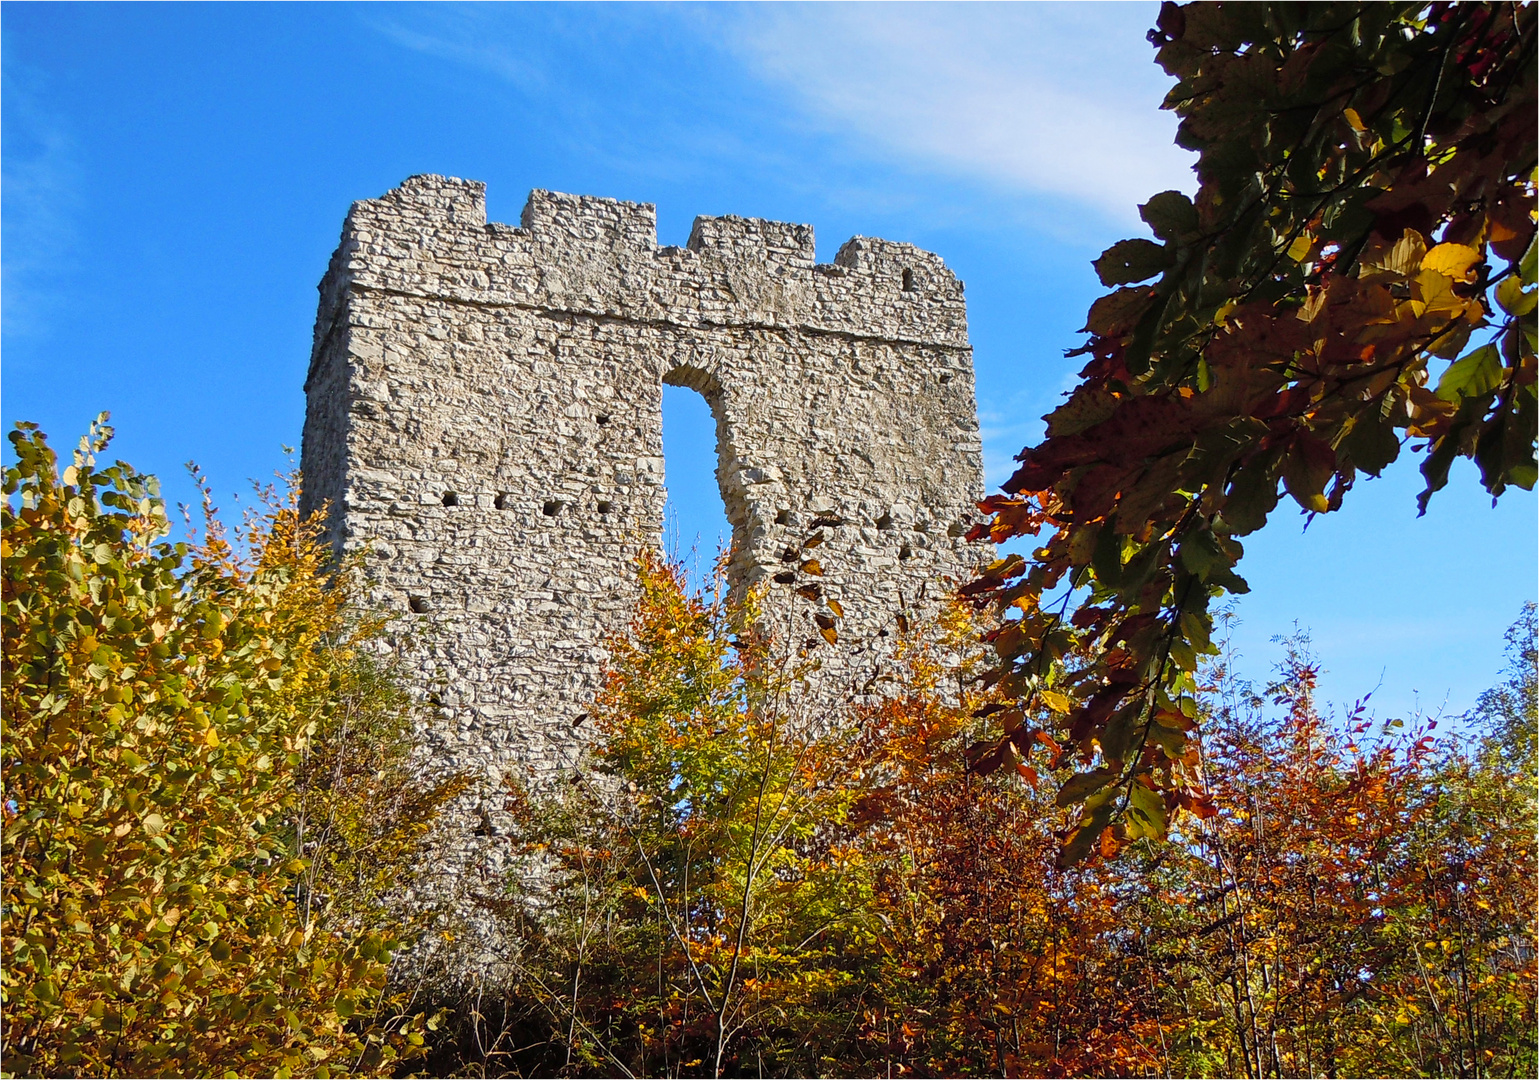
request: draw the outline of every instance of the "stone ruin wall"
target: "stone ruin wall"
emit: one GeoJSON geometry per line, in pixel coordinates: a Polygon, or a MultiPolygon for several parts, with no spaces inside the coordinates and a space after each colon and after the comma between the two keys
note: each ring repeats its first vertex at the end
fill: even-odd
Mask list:
{"type": "Polygon", "coordinates": [[[537,780],[575,762],[586,732],[577,724],[603,679],[605,636],[626,629],[638,593],[633,566],[642,545],[657,545],[664,509],[661,387],[688,386],[703,394],[717,422],[719,483],[733,535],[732,587],[766,584],[765,617],[803,619],[811,636],[816,606],[793,596],[782,557],[817,525],[823,588],[843,606],[838,639],[815,678],[838,688],[875,669],[895,638],[898,613],[923,608],[974,571],[984,551],[962,538],[983,492],[973,373],[961,283],[936,256],[906,244],[854,237],[830,264],[816,264],[811,226],[732,217],[697,218],[687,248],[657,246],[654,206],[534,190],[518,227],[486,222],[483,183],[418,175],[381,198],[354,203],[323,283],[308,380],[302,463],[306,509],[330,503],[329,533],[340,551],[363,550],[375,602],[419,624],[400,640],[408,670],[426,701],[425,752],[432,765],[466,770],[484,783],[448,816],[432,892],[492,890],[502,866],[500,777],[509,770],[537,780]]]}

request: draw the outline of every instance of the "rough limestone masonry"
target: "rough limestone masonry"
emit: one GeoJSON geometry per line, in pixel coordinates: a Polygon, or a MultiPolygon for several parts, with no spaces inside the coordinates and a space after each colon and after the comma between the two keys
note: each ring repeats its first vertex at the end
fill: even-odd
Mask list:
{"type": "Polygon", "coordinates": [[[765,618],[811,637],[830,610],[794,591],[808,583],[794,554],[808,537],[821,535],[819,584],[844,612],[813,681],[827,691],[858,684],[889,653],[903,615],[919,612],[974,572],[988,550],[964,540],[983,490],[973,369],[962,284],[937,256],[908,244],[853,237],[829,264],[816,263],[812,226],[730,216],[696,218],[687,247],[657,246],[655,206],[534,190],[516,227],[486,221],[483,183],[426,174],[351,208],[322,284],[308,379],[302,459],[305,509],[329,505],[328,534],[339,552],[361,552],[375,603],[402,614],[398,647],[423,708],[424,763],[471,774],[477,786],[448,812],[422,888],[457,907],[465,925],[461,969],[498,967],[500,945],[476,897],[495,893],[505,866],[503,775],[537,783],[575,762],[588,732],[580,722],[603,678],[606,637],[626,630],[638,592],[634,563],[643,545],[658,545],[665,501],[661,406],[663,385],[691,387],[705,398],[716,421],[719,485],[732,531],[731,588],[764,587],[765,618]]]}

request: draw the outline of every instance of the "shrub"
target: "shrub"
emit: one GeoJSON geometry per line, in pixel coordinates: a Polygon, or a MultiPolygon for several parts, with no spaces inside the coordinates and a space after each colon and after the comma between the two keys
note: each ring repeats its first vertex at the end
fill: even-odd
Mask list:
{"type": "Polygon", "coordinates": [[[297,514],[294,495],[271,497],[232,543],[204,498],[209,527],[201,546],[172,542],[155,481],[121,462],[103,469],[95,460],[111,436],[101,417],[62,474],[43,433],[24,423],[10,435],[18,461],[5,474],[4,561],[3,981],[5,1070],[12,1075],[336,1075],[377,1072],[423,1044],[424,1016],[403,1014],[404,995],[386,989],[392,957],[402,944],[372,881],[397,871],[449,785],[429,785],[403,815],[401,799],[368,801],[349,762],[374,758],[370,784],[399,783],[404,774],[402,701],[385,695],[366,725],[343,706],[382,676],[363,648],[379,624],[355,617],[349,578],[327,573],[327,553],[297,514]],[[323,815],[334,827],[322,836],[313,827],[330,787],[341,795],[323,815]]]}

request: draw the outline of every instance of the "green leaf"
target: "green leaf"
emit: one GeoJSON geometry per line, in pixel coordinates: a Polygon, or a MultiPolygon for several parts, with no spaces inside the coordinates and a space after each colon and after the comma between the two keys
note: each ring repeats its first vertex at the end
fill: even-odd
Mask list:
{"type": "Polygon", "coordinates": [[[1458,402],[1461,398],[1479,396],[1490,392],[1500,386],[1503,375],[1503,367],[1498,349],[1495,344],[1487,344],[1475,350],[1451,365],[1439,380],[1436,390],[1437,397],[1448,402],[1458,402]]]}
{"type": "Polygon", "coordinates": [[[1261,528],[1278,501],[1277,483],[1272,471],[1276,464],[1275,459],[1270,456],[1253,460],[1240,468],[1230,482],[1226,499],[1221,510],[1223,521],[1232,535],[1242,536],[1261,528]]]}
{"type": "Polygon", "coordinates": [[[1187,240],[1199,231],[1199,219],[1195,206],[1183,192],[1171,190],[1157,194],[1139,208],[1140,216],[1160,239],[1168,241],[1187,240]]]}
{"type": "Polygon", "coordinates": [[[1379,476],[1382,469],[1397,458],[1400,450],[1400,441],[1393,426],[1376,415],[1363,415],[1358,417],[1351,427],[1341,445],[1352,465],[1373,476],[1379,476]]]}
{"type": "Polygon", "coordinates": [[[1067,839],[1059,855],[1058,861],[1059,867],[1068,867],[1083,861],[1092,851],[1102,832],[1116,814],[1115,800],[1107,799],[1093,806],[1087,806],[1077,826],[1067,839]]]}
{"type": "Polygon", "coordinates": [[[1287,491],[1304,509],[1316,512],[1325,512],[1329,507],[1323,491],[1337,467],[1337,456],[1328,443],[1302,430],[1295,437],[1284,462],[1284,480],[1287,491]]]}
{"type": "Polygon", "coordinates": [[[1076,774],[1064,782],[1057,795],[1056,802],[1059,807],[1065,807],[1083,801],[1109,783],[1117,775],[1111,768],[1100,767],[1087,772],[1076,774]]]}
{"type": "Polygon", "coordinates": [[[1181,638],[1171,640],[1170,649],[1170,657],[1180,669],[1193,672],[1196,668],[1196,654],[1192,644],[1181,638]]]}
{"type": "Polygon", "coordinates": [[[1091,567],[1099,581],[1109,587],[1115,587],[1120,581],[1122,574],[1122,537],[1110,526],[1102,526],[1096,534],[1091,557],[1091,567]]]}
{"type": "Polygon", "coordinates": [[[1188,532],[1180,543],[1177,553],[1181,563],[1186,570],[1201,579],[1206,579],[1214,567],[1229,568],[1230,560],[1220,547],[1214,534],[1205,527],[1188,532]]]}
{"type": "Polygon", "coordinates": [[[1516,275],[1508,275],[1496,288],[1496,300],[1505,312],[1513,316],[1520,317],[1533,311],[1539,298],[1539,290],[1524,290],[1522,282],[1516,275]]]}
{"type": "Polygon", "coordinates": [[[1141,703],[1135,702],[1117,711],[1106,724],[1098,738],[1103,758],[1107,761],[1119,764],[1125,760],[1134,725],[1142,713],[1141,703]]]}
{"type": "Polygon", "coordinates": [[[1108,287],[1139,282],[1157,275],[1175,264],[1175,251],[1145,239],[1132,239],[1118,242],[1110,247],[1093,264],[1102,283],[1108,287]]]}
{"type": "Polygon", "coordinates": [[[1131,786],[1127,820],[1129,836],[1135,838],[1147,837],[1158,838],[1165,836],[1168,825],[1167,809],[1161,795],[1142,784],[1136,782],[1131,786]]]}

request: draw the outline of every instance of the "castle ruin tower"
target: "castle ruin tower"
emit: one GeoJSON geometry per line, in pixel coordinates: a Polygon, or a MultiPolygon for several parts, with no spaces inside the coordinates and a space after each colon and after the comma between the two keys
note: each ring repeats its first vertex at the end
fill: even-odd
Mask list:
{"type": "Polygon", "coordinates": [[[362,551],[375,602],[417,623],[403,654],[424,706],[423,752],[433,765],[469,771],[480,786],[448,814],[436,889],[495,891],[505,772],[536,780],[574,762],[587,731],[577,724],[603,679],[605,635],[625,631],[638,593],[633,566],[642,545],[657,545],[663,516],[662,385],[687,385],[705,396],[718,425],[718,478],[733,536],[732,587],[766,586],[764,610],[812,620],[811,604],[798,616],[784,555],[818,532],[822,587],[844,611],[820,678],[849,680],[892,644],[898,613],[932,602],[976,571],[983,549],[963,539],[983,490],[972,359],[961,283],[938,257],[906,244],[854,237],[829,264],[816,264],[811,226],[732,217],[698,217],[686,248],[657,246],[654,206],[534,190],[517,227],[486,222],[483,183],[417,175],[382,197],[353,204],[323,282],[308,377],[302,464],[306,510],[329,504],[328,534],[340,552],[362,551]]]}

